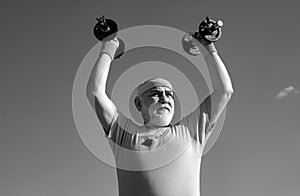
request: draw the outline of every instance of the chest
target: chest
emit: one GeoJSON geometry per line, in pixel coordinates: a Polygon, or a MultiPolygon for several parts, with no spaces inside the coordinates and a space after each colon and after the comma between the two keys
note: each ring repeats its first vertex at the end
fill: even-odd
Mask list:
{"type": "MultiPolygon", "coordinates": [[[[196,154],[196,150],[192,144],[184,151],[180,154],[167,160],[163,159],[160,160],[160,166],[149,168],[145,168],[149,170],[133,171],[127,171],[119,172],[118,175],[120,186],[126,189],[134,190],[135,194],[139,195],[145,195],[145,189],[147,193],[151,193],[150,195],[165,195],[169,196],[186,195],[198,195],[199,191],[200,179],[201,158],[196,154]],[[140,190],[139,187],[143,187],[140,190]],[[136,193],[140,191],[139,194],[136,193]]],[[[149,160],[145,157],[140,156],[136,163],[137,164],[145,166],[145,165],[149,164],[149,160]]]]}

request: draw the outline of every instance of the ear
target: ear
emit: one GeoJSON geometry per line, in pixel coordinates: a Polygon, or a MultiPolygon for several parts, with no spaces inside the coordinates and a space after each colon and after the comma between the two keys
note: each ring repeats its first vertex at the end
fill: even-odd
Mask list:
{"type": "Polygon", "coordinates": [[[141,102],[140,97],[136,97],[134,100],[135,105],[138,111],[141,111],[142,105],[141,107],[141,102]]]}

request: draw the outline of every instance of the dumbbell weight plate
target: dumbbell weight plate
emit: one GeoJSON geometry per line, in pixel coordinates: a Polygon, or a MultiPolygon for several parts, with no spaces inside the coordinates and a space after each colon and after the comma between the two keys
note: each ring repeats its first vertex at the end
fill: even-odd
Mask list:
{"type": "Polygon", "coordinates": [[[106,25],[106,26],[103,25],[99,19],[97,19],[98,21],[94,28],[94,34],[96,38],[100,41],[104,40],[105,39],[110,40],[108,39],[113,39],[115,37],[118,30],[118,26],[117,26],[116,22],[110,19],[105,19],[106,25]]]}
{"type": "MultiPolygon", "coordinates": [[[[207,19],[201,22],[199,26],[199,30],[200,36],[202,36],[206,41],[210,42],[214,42],[218,40],[221,36],[222,32],[220,27],[213,30],[211,30],[211,27],[218,22],[215,21],[213,20],[207,18],[207,19]]],[[[223,22],[221,21],[220,21],[221,23],[223,22]]]]}
{"type": "Polygon", "coordinates": [[[182,44],[184,51],[191,55],[196,56],[200,54],[201,54],[201,52],[199,46],[195,45],[193,41],[195,39],[192,35],[194,34],[192,33],[187,33],[189,34],[185,34],[182,39],[182,44]]]}

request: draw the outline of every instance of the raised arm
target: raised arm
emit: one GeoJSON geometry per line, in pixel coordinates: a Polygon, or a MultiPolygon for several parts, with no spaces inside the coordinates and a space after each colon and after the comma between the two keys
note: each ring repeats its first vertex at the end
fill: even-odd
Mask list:
{"type": "Polygon", "coordinates": [[[106,94],[106,84],[111,63],[113,59],[115,52],[119,45],[117,38],[113,40],[107,41],[103,41],[101,51],[97,60],[90,74],[90,78],[86,87],[86,95],[90,103],[97,115],[99,120],[103,127],[105,132],[108,133],[113,118],[116,111],[116,106],[106,94]]]}
{"type": "Polygon", "coordinates": [[[225,107],[229,101],[233,92],[233,88],[230,77],[225,66],[216,49],[213,43],[208,43],[208,42],[204,40],[200,40],[200,42],[207,50],[209,54],[205,57],[205,59],[208,65],[208,67],[214,90],[205,100],[211,108],[210,117],[210,123],[213,124],[215,123],[225,107]]]}

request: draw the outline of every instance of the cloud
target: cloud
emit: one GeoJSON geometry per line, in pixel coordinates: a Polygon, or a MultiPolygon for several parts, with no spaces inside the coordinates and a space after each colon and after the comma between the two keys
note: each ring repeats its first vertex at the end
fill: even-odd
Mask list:
{"type": "Polygon", "coordinates": [[[300,93],[300,91],[296,89],[296,88],[292,86],[289,86],[283,89],[276,95],[276,99],[279,100],[284,98],[285,97],[286,97],[291,94],[296,94],[300,93]]]}

